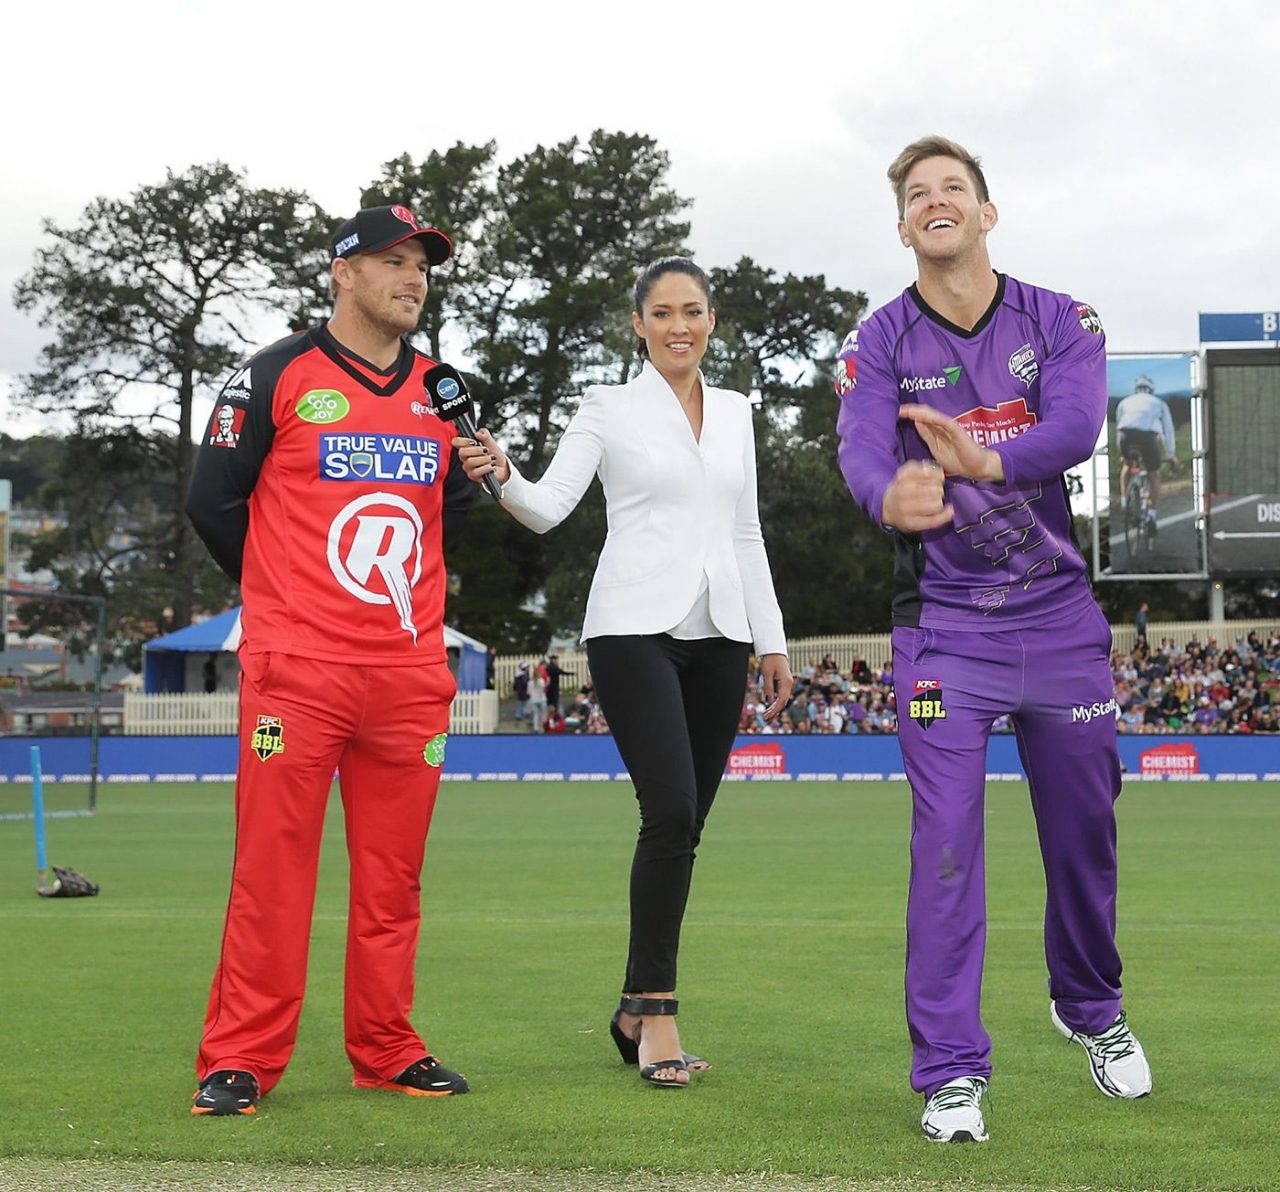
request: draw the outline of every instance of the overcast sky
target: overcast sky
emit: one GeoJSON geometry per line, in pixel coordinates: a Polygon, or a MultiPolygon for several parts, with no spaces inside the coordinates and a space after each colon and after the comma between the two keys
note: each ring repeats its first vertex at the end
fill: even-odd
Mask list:
{"type": "MultiPolygon", "coordinates": [[[[673,188],[694,200],[691,243],[703,265],[729,265],[744,253],[781,272],[817,273],[883,304],[913,279],[912,259],[897,241],[885,168],[902,144],[929,132],[953,137],[981,156],[1001,219],[989,242],[995,267],[1094,304],[1102,316],[1112,351],[1194,349],[1198,311],[1254,311],[1280,308],[1280,253],[1277,243],[1280,5],[1274,2],[948,3],[601,4],[557,3],[358,4],[219,1],[96,4],[70,3],[25,6],[5,21],[7,55],[0,86],[6,119],[0,193],[0,381],[33,368],[43,333],[11,305],[12,284],[30,267],[45,216],[69,224],[96,195],[120,197],[174,169],[218,159],[246,169],[255,185],[302,187],[335,215],[354,211],[362,188],[391,157],[495,139],[503,158],[597,128],[647,133],[670,153],[673,188]]],[[[16,413],[0,399],[4,428],[30,432],[40,424],[16,413]]]]}

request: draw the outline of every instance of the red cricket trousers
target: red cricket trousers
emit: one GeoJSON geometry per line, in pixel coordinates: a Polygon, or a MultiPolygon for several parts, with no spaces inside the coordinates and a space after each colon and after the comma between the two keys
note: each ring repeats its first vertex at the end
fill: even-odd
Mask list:
{"type": "Polygon", "coordinates": [[[356,1085],[373,1085],[394,1077],[429,1051],[409,1021],[420,918],[420,872],[441,773],[449,706],[457,687],[446,663],[404,666],[349,665],[275,653],[242,655],[234,869],[223,939],[197,1061],[197,1078],[224,1067],[254,1073],[264,1093],[277,1084],[293,1052],[303,997],[321,837],[333,772],[339,771],[350,869],[344,1008],[345,1039],[356,1085]]]}

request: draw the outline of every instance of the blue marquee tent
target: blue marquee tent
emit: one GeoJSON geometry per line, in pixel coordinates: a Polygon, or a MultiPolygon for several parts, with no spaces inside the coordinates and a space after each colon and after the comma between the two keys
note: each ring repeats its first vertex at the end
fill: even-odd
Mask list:
{"type": "MultiPolygon", "coordinates": [[[[187,659],[193,654],[209,654],[234,653],[240,642],[240,609],[236,607],[147,643],[144,647],[144,690],[148,693],[189,691],[187,659]]],[[[487,646],[445,625],[444,640],[461,691],[484,690],[487,678],[487,646]]]]}

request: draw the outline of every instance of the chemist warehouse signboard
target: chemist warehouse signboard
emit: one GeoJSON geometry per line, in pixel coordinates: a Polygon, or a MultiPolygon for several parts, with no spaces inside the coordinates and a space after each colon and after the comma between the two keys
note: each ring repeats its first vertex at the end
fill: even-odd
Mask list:
{"type": "MultiPolygon", "coordinates": [[[[446,781],[630,782],[611,737],[602,735],[556,737],[496,734],[451,736],[443,776],[446,781]]],[[[739,736],[726,767],[725,782],[876,782],[907,783],[896,736],[764,736],[739,736]]],[[[1118,740],[1125,781],[1280,781],[1280,736],[1177,736],[1122,734],[1118,740]]],[[[111,736],[102,738],[100,773],[103,782],[232,782],[236,763],[235,737],[143,737],[111,736]]],[[[30,745],[40,745],[45,782],[87,781],[88,738],[0,737],[0,782],[30,782],[30,745]]],[[[987,778],[992,781],[1025,781],[1013,734],[993,735],[987,755],[987,778]]]]}

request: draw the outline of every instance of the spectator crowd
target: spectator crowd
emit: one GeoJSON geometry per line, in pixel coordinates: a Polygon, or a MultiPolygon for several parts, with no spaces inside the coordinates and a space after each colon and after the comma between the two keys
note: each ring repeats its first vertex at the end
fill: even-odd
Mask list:
{"type": "MultiPolygon", "coordinates": [[[[1112,658],[1119,732],[1180,734],[1280,732],[1280,629],[1264,635],[1255,630],[1224,648],[1211,635],[1202,643],[1196,637],[1179,647],[1169,637],[1152,647],[1142,635],[1131,653],[1114,652],[1112,658]]],[[[755,659],[747,680],[739,728],[741,734],[784,735],[897,733],[897,713],[891,660],[874,669],[860,656],[845,670],[829,655],[809,659],[798,673],[792,701],[772,724],[764,720],[765,699],[755,659]]],[[[573,693],[562,696],[559,678],[573,674],[559,669],[555,655],[534,664],[521,663],[516,679],[517,717],[535,732],[609,733],[608,725],[601,711],[589,675],[573,693]]],[[[1007,717],[996,721],[994,732],[1013,731],[1007,717]]]]}

